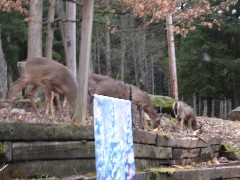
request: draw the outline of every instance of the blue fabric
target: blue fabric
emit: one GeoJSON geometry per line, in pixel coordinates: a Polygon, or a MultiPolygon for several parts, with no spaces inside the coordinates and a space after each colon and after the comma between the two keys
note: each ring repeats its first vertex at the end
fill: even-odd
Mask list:
{"type": "Polygon", "coordinates": [[[95,94],[94,97],[94,120],[95,142],[96,166],[97,180],[130,180],[135,179],[134,149],[133,148],[132,124],[131,107],[131,102],[127,100],[123,100],[119,99],[95,94]]]}

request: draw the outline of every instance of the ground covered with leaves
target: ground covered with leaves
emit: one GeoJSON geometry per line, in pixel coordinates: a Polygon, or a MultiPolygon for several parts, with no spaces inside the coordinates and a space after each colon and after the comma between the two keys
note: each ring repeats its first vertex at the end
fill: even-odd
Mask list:
{"type": "MultiPolygon", "coordinates": [[[[192,136],[196,136],[202,139],[206,142],[215,137],[222,139],[222,143],[230,146],[237,154],[240,158],[240,121],[233,121],[229,120],[210,117],[197,117],[197,123],[201,125],[201,130],[196,133],[195,135],[188,133],[187,129],[180,130],[176,125],[176,120],[169,115],[163,114],[161,118],[161,123],[160,127],[157,131],[163,131],[168,133],[174,136],[183,137],[192,136]]],[[[17,122],[40,123],[71,123],[72,121],[66,115],[60,116],[58,112],[55,113],[55,117],[49,117],[45,115],[45,108],[44,103],[39,103],[38,106],[42,115],[41,117],[36,116],[36,115],[32,110],[29,100],[25,99],[22,99],[15,102],[14,104],[10,105],[4,101],[0,101],[0,121],[11,122],[17,122]]],[[[93,123],[92,119],[89,119],[88,124],[92,124],[93,123]]]]}
{"type": "Polygon", "coordinates": [[[195,135],[188,133],[188,129],[183,129],[183,131],[180,131],[178,127],[176,125],[176,120],[171,117],[167,115],[162,117],[161,122],[161,128],[160,130],[170,133],[171,135],[181,137],[194,136],[198,137],[207,142],[216,137],[222,139],[222,144],[227,145],[229,148],[237,153],[238,157],[240,157],[240,121],[232,121],[227,119],[223,119],[212,117],[197,117],[197,123],[201,125],[201,129],[198,131],[196,131],[195,135]]]}

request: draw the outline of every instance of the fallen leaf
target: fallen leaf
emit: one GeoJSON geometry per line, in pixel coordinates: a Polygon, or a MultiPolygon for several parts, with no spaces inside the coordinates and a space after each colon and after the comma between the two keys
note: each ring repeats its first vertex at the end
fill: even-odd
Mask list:
{"type": "Polygon", "coordinates": [[[173,165],[174,168],[180,169],[184,169],[184,167],[179,165],[173,165]]]}

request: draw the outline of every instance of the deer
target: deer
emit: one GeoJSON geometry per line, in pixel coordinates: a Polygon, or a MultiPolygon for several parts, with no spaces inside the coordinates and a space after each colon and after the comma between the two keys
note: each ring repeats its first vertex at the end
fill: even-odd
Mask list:
{"type": "Polygon", "coordinates": [[[152,126],[153,128],[157,128],[160,124],[160,117],[158,117],[157,113],[151,101],[149,96],[148,96],[147,92],[146,92],[135,86],[131,84],[127,84],[129,90],[131,87],[132,95],[132,99],[133,103],[139,107],[141,110],[142,108],[142,114],[144,115],[145,119],[149,119],[150,118],[153,122],[152,126]],[[149,118],[147,117],[148,115],[149,117],[149,118]]]}
{"type": "Polygon", "coordinates": [[[177,101],[173,103],[172,107],[174,114],[175,117],[178,121],[177,125],[180,126],[181,131],[183,128],[183,126],[187,127],[190,131],[191,133],[200,128],[197,125],[196,116],[192,108],[186,103],[182,101],[177,101]]]}
{"type": "MultiPolygon", "coordinates": [[[[61,113],[60,99],[59,94],[56,93],[50,90],[49,88],[45,87],[45,107],[46,107],[45,111],[45,115],[51,118],[54,118],[53,107],[53,102],[54,98],[56,98],[57,108],[61,113]]],[[[23,70],[24,70],[26,65],[26,61],[19,61],[17,65],[19,74],[24,73],[23,70]]],[[[38,116],[40,116],[39,112],[37,111],[38,116]]]]}
{"type": "Polygon", "coordinates": [[[129,99],[129,97],[127,87],[122,81],[116,80],[106,77],[106,80],[105,78],[96,80],[97,79],[92,79],[92,77],[90,75],[89,82],[89,89],[90,93],[89,104],[89,110],[90,116],[93,116],[93,96],[91,95],[95,94],[107,96],[122,99],[129,99]]]}
{"type": "MultiPolygon", "coordinates": [[[[104,76],[100,75],[92,74],[89,77],[89,88],[93,88],[93,92],[91,94],[95,93],[96,94],[108,96],[122,99],[129,100],[130,98],[130,87],[132,91],[132,99],[133,103],[137,106],[141,106],[141,110],[143,115],[144,115],[144,113],[148,114],[149,116],[153,121],[153,127],[156,128],[160,124],[160,120],[158,120],[156,111],[155,110],[151,103],[150,99],[146,92],[144,92],[135,86],[126,84],[122,81],[113,79],[109,77],[104,76]]],[[[90,115],[93,115],[92,110],[93,109],[92,104],[93,98],[90,98],[90,102],[89,109],[90,115]]]]}
{"type": "Polygon", "coordinates": [[[52,109],[52,98],[53,94],[51,92],[64,95],[67,99],[68,107],[67,109],[68,113],[71,106],[75,106],[75,102],[77,94],[77,83],[76,79],[71,70],[62,64],[52,59],[43,57],[31,57],[26,59],[24,68],[21,68],[20,75],[19,79],[17,81],[10,85],[10,89],[8,95],[9,101],[12,101],[13,97],[26,86],[31,85],[31,89],[27,92],[27,96],[29,97],[31,104],[36,114],[40,117],[40,114],[34,101],[34,95],[39,87],[46,87],[46,96],[50,103],[52,109]]]}

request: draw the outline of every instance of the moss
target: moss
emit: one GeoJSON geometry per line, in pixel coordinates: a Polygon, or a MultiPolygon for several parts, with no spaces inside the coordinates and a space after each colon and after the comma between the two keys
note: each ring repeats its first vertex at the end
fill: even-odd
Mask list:
{"type": "Polygon", "coordinates": [[[80,141],[82,144],[86,144],[87,142],[87,140],[80,140],[80,141]]]}
{"type": "Polygon", "coordinates": [[[85,174],[84,175],[84,176],[89,177],[96,177],[96,172],[89,172],[85,174]]]}
{"type": "Polygon", "coordinates": [[[222,144],[221,149],[221,151],[232,152],[234,152],[234,149],[231,145],[227,144],[222,144]]]}
{"type": "Polygon", "coordinates": [[[172,98],[167,96],[153,95],[149,95],[150,98],[152,103],[153,103],[153,106],[158,109],[160,108],[162,113],[172,114],[173,113],[172,110],[172,105],[176,100],[172,98]]]}
{"type": "Polygon", "coordinates": [[[143,172],[144,170],[145,169],[139,168],[136,167],[135,170],[135,172],[143,172]]]}
{"type": "Polygon", "coordinates": [[[148,169],[148,171],[154,173],[155,174],[159,173],[171,175],[174,173],[174,168],[159,167],[155,167],[157,168],[152,168],[148,169]]]}
{"type": "Polygon", "coordinates": [[[237,158],[240,159],[240,145],[239,145],[236,147],[235,148],[228,144],[222,144],[221,147],[220,151],[224,153],[224,152],[227,153],[231,153],[231,157],[237,158]]]}
{"type": "Polygon", "coordinates": [[[167,107],[172,107],[172,105],[176,100],[172,98],[167,96],[153,95],[149,95],[152,102],[155,107],[164,107],[169,108],[167,107]]]}
{"type": "Polygon", "coordinates": [[[236,149],[236,154],[239,159],[240,159],[240,145],[238,145],[236,149]]]}

